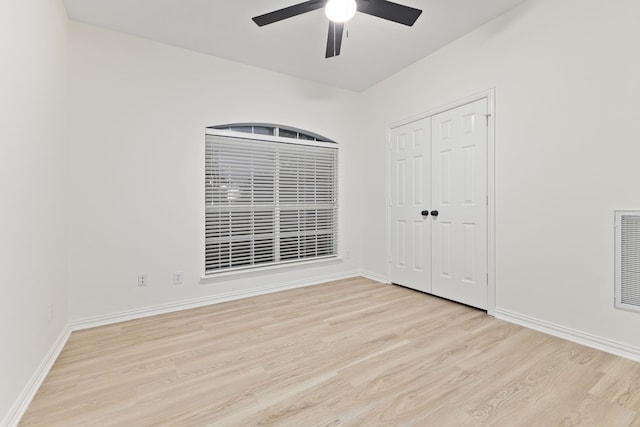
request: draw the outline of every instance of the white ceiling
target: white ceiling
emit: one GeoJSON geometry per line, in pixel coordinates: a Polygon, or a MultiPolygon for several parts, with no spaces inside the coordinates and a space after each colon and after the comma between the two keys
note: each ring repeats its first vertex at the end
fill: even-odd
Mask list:
{"type": "Polygon", "coordinates": [[[362,91],[503,13],[525,0],[397,0],[395,1],[424,11],[412,28],[360,13],[347,23],[340,56],[328,59],[324,57],[329,22],[321,9],[259,28],[250,17],[302,2],[299,0],[64,0],[69,16],[75,20],[227,59],[350,90],[362,91]]]}

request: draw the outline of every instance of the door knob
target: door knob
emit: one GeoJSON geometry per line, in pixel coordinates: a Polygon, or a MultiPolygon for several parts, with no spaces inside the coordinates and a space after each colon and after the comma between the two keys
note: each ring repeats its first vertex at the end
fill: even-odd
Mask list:
{"type": "Polygon", "coordinates": [[[422,216],[427,216],[429,215],[429,211],[427,210],[423,210],[421,213],[422,216]]]}
{"type": "Polygon", "coordinates": [[[437,217],[439,213],[437,210],[433,210],[432,212],[431,210],[431,215],[435,217],[437,217]]]}

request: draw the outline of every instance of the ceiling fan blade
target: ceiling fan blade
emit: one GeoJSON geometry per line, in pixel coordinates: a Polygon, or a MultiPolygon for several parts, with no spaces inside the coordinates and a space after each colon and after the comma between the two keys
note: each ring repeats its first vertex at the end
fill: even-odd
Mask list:
{"type": "Polygon", "coordinates": [[[412,26],[418,18],[422,12],[422,10],[384,0],[357,0],[357,10],[360,12],[409,26],[412,26]]]}
{"type": "Polygon", "coordinates": [[[330,21],[327,41],[326,54],[325,58],[328,58],[340,55],[341,46],[343,37],[344,23],[337,23],[330,21]]]}
{"type": "Polygon", "coordinates": [[[259,26],[270,24],[321,8],[325,6],[325,0],[310,0],[278,10],[254,17],[251,19],[259,26]]]}

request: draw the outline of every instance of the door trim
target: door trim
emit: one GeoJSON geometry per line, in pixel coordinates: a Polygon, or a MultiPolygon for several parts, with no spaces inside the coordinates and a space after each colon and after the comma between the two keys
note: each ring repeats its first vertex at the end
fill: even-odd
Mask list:
{"type": "Polygon", "coordinates": [[[487,292],[487,313],[495,317],[496,299],[496,270],[495,247],[496,243],[495,236],[496,229],[495,220],[495,87],[491,89],[466,97],[388,125],[386,131],[386,246],[387,262],[385,268],[385,273],[388,283],[390,283],[390,269],[391,251],[390,210],[391,206],[390,169],[391,130],[409,123],[429,117],[486,98],[489,117],[487,131],[487,190],[488,198],[487,221],[487,269],[488,273],[487,292]]]}

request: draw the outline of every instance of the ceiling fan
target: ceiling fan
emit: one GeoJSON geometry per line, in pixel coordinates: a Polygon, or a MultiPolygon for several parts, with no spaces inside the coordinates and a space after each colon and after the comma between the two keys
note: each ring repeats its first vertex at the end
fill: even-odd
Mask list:
{"type": "Polygon", "coordinates": [[[412,26],[421,14],[422,10],[402,5],[385,0],[310,0],[251,18],[260,27],[312,11],[325,7],[326,16],[330,19],[326,51],[326,59],[340,54],[345,22],[352,18],[356,11],[374,16],[408,26],[412,26]]]}

